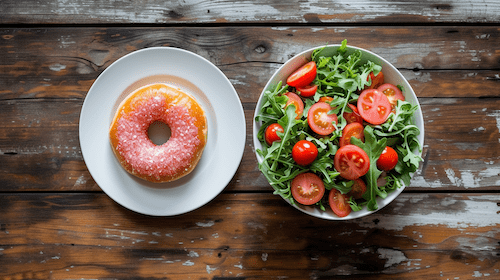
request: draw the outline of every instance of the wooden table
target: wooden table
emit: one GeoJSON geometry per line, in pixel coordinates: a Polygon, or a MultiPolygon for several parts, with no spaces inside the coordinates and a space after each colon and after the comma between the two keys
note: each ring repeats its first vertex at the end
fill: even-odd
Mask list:
{"type": "Polygon", "coordinates": [[[0,3],[0,224],[0,274],[2,279],[348,279],[356,278],[395,279],[500,279],[500,29],[500,2],[496,1],[308,1],[92,1],[88,0],[48,1],[5,0],[0,3]],[[390,205],[367,217],[345,222],[326,221],[303,214],[272,193],[272,189],[258,169],[252,141],[252,119],[257,99],[267,80],[286,60],[305,49],[329,43],[340,43],[345,38],[349,43],[378,53],[396,66],[410,82],[421,102],[425,123],[424,162],[408,188],[390,205]],[[78,135],[80,111],[88,90],[102,71],[119,58],[133,51],[154,46],[173,46],[199,54],[218,66],[231,81],[239,95],[246,115],[247,135],[244,155],[238,170],[224,191],[208,204],[186,214],[172,217],[151,217],[130,211],[110,199],[93,180],[83,160],[78,135]]]}

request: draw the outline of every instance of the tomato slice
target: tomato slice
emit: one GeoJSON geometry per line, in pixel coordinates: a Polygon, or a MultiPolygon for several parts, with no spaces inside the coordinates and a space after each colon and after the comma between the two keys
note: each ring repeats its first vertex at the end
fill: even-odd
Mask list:
{"type": "Polygon", "coordinates": [[[358,178],[364,175],[368,172],[370,164],[369,158],[365,151],[357,146],[353,145],[346,145],[339,148],[336,153],[334,157],[334,164],[335,168],[340,174],[340,176],[348,180],[353,180],[358,178]]]}
{"type": "Polygon", "coordinates": [[[324,96],[320,97],[320,98],[318,102],[325,102],[330,103],[334,100],[333,97],[327,96],[324,96]]]}
{"type": "Polygon", "coordinates": [[[355,199],[361,199],[363,194],[367,191],[367,187],[365,183],[362,179],[359,178],[352,181],[355,183],[353,183],[351,191],[346,195],[351,196],[355,199]]]}
{"type": "Polygon", "coordinates": [[[372,124],[376,125],[384,123],[391,112],[391,105],[387,97],[381,92],[376,89],[366,89],[359,95],[357,106],[359,113],[364,120],[372,124]]]}
{"type": "Polygon", "coordinates": [[[359,112],[356,106],[352,104],[348,104],[348,107],[353,111],[351,112],[344,112],[343,114],[344,120],[345,118],[348,124],[352,123],[357,122],[361,124],[363,123],[363,119],[359,113],[359,112]]]}
{"type": "Polygon", "coordinates": [[[349,199],[347,195],[343,194],[338,190],[334,188],[330,190],[329,197],[329,203],[330,207],[335,214],[340,217],[344,217],[350,214],[351,210],[349,203],[348,204],[349,199]]]}
{"type": "Polygon", "coordinates": [[[296,163],[303,166],[308,165],[313,162],[316,158],[318,154],[318,150],[316,146],[311,142],[307,140],[300,140],[293,146],[292,151],[292,157],[296,163]]]}
{"type": "Polygon", "coordinates": [[[273,123],[266,128],[265,133],[265,140],[268,145],[272,145],[272,143],[276,141],[280,141],[281,139],[277,134],[277,132],[279,132],[283,133],[284,131],[283,127],[277,123],[273,123]]]}
{"type": "Polygon", "coordinates": [[[363,125],[357,122],[356,122],[346,125],[342,132],[342,136],[339,141],[339,146],[342,147],[351,144],[351,137],[355,137],[359,139],[364,142],[364,129],[363,125]]]}
{"type": "Polygon", "coordinates": [[[285,94],[288,98],[288,102],[287,100],[286,106],[292,104],[295,106],[296,110],[295,109],[296,115],[297,113],[296,119],[300,119],[302,116],[302,115],[304,108],[304,104],[301,98],[296,94],[292,92],[288,92],[285,94]]]}
{"type": "Polygon", "coordinates": [[[299,203],[305,205],[311,205],[316,203],[321,200],[325,192],[325,187],[323,182],[321,178],[315,174],[307,172],[309,173],[302,173],[296,176],[291,182],[291,192],[294,199],[299,203]]]}
{"type": "Polygon", "coordinates": [[[316,93],[318,86],[318,85],[313,84],[309,84],[309,85],[303,87],[299,87],[295,88],[300,92],[300,96],[305,97],[309,97],[314,96],[315,92],[316,93]]]}
{"type": "Polygon", "coordinates": [[[316,133],[320,135],[328,135],[332,133],[336,129],[337,119],[337,114],[327,114],[331,110],[331,106],[325,102],[318,102],[311,106],[308,112],[307,120],[310,128],[316,133]]]}
{"type": "Polygon", "coordinates": [[[385,171],[389,171],[393,169],[396,165],[398,161],[398,155],[396,151],[392,148],[388,146],[386,146],[376,163],[377,163],[377,167],[381,170],[385,171]]]}
{"type": "Polygon", "coordinates": [[[370,89],[368,88],[375,89],[376,89],[384,83],[384,74],[381,72],[378,73],[376,77],[372,71],[367,78],[367,81],[371,81],[372,82],[370,86],[366,86],[365,89],[370,89]]]}
{"type": "Polygon", "coordinates": [[[317,67],[315,62],[311,61],[302,66],[290,75],[287,79],[287,84],[293,87],[303,87],[308,85],[315,79],[317,72],[317,67]]]}
{"type": "Polygon", "coordinates": [[[401,100],[404,101],[405,99],[404,95],[398,87],[394,85],[389,83],[384,83],[386,84],[383,84],[379,87],[376,89],[386,95],[391,105],[392,111],[395,111],[395,109],[397,105],[397,100],[401,100]]]}

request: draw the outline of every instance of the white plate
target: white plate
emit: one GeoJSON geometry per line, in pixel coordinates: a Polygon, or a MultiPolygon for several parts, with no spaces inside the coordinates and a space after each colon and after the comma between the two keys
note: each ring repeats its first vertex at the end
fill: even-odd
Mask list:
{"type": "Polygon", "coordinates": [[[93,178],[106,194],[121,205],[131,210],[144,214],[156,216],[169,216],[182,214],[201,207],[217,196],[227,185],[234,175],[241,161],[246,137],[246,127],[243,109],[236,91],[225,75],[212,63],[200,56],[185,50],[167,47],[154,47],[133,52],[119,59],[102,72],[90,89],[83,104],[80,118],[79,135],[82,154],[87,167],[93,178]],[[109,128],[117,106],[128,94],[138,87],[157,82],[168,84],[179,88],[192,95],[203,107],[207,116],[208,128],[207,143],[201,159],[195,169],[188,175],[176,181],[168,183],[151,183],[131,175],[122,168],[112,151],[109,139],[109,128]]]}
{"type": "MultiPolygon", "coordinates": [[[[418,105],[418,108],[414,114],[415,125],[419,128],[420,134],[417,138],[422,148],[424,143],[424,125],[422,112],[416,95],[411,86],[398,69],[386,60],[378,55],[374,53],[364,49],[352,46],[348,46],[347,51],[348,54],[360,49],[363,55],[360,63],[364,63],[368,60],[382,66],[382,71],[384,74],[385,82],[403,86],[403,92],[406,101],[414,105],[418,105]]],[[[281,81],[284,85],[286,82],[286,78],[301,66],[310,61],[313,50],[324,46],[320,46],[306,50],[290,59],[275,72],[262,91],[255,109],[253,127],[253,136],[254,150],[258,149],[262,149],[262,145],[258,139],[257,134],[262,124],[254,120],[259,112],[263,101],[263,95],[265,91],[275,87],[281,81]]],[[[378,209],[375,211],[370,211],[365,208],[359,211],[351,212],[347,217],[339,218],[328,206],[326,211],[321,211],[317,206],[306,206],[296,203],[292,206],[303,212],[312,216],[324,219],[333,220],[348,220],[363,217],[371,214],[383,208],[391,202],[404,190],[404,186],[389,193],[385,199],[377,197],[378,209]]],[[[329,56],[334,55],[340,45],[329,45],[322,51],[322,55],[329,56]]],[[[256,153],[259,164],[264,159],[256,153]]],[[[421,151],[413,151],[416,153],[421,156],[421,151]]],[[[284,199],[289,203],[289,199],[284,199]]]]}

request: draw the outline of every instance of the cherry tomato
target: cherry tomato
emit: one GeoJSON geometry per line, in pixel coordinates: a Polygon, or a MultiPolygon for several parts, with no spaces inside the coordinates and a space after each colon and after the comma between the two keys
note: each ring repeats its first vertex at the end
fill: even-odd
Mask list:
{"type": "Polygon", "coordinates": [[[295,106],[296,110],[295,109],[296,115],[297,113],[296,119],[300,119],[302,115],[304,109],[304,105],[302,99],[296,94],[292,92],[288,92],[285,94],[288,98],[288,102],[287,100],[286,106],[292,104],[295,106]]]}
{"type": "Polygon", "coordinates": [[[311,205],[316,203],[321,200],[325,192],[325,187],[323,182],[321,178],[313,173],[302,173],[296,176],[291,182],[291,192],[294,199],[299,203],[305,205],[311,205]]]}
{"type": "Polygon", "coordinates": [[[364,142],[364,129],[363,125],[357,122],[356,122],[346,125],[342,132],[342,136],[339,141],[339,146],[342,147],[351,144],[351,137],[355,137],[359,139],[364,142]]]}
{"type": "Polygon", "coordinates": [[[391,112],[391,106],[387,97],[381,92],[376,89],[366,89],[359,95],[357,106],[359,113],[364,120],[372,124],[376,125],[384,123],[391,112]]]}
{"type": "Polygon", "coordinates": [[[284,130],[282,126],[277,123],[273,123],[266,128],[265,133],[265,140],[268,145],[272,145],[272,143],[276,141],[280,141],[281,139],[277,134],[277,132],[284,132],[284,130]]]}
{"type": "Polygon", "coordinates": [[[320,97],[320,98],[318,102],[325,102],[330,103],[334,100],[333,97],[327,96],[324,96],[320,97]]]}
{"type": "Polygon", "coordinates": [[[365,89],[371,88],[372,89],[376,89],[381,85],[384,83],[384,74],[381,72],[378,73],[376,77],[372,71],[367,78],[367,82],[371,80],[372,82],[370,86],[366,86],[365,89]]]}
{"type": "Polygon", "coordinates": [[[359,178],[352,181],[354,182],[354,183],[350,192],[346,194],[349,196],[351,196],[355,199],[359,199],[363,197],[361,196],[366,192],[367,188],[367,187],[363,180],[359,178]]]}
{"type": "Polygon", "coordinates": [[[303,87],[308,85],[315,79],[317,72],[316,62],[312,61],[307,63],[298,69],[290,75],[287,79],[287,84],[293,87],[303,87]]]}
{"type": "Polygon", "coordinates": [[[358,178],[364,175],[368,172],[370,164],[369,158],[365,151],[357,146],[353,145],[346,145],[339,148],[336,153],[334,157],[334,164],[335,168],[340,174],[340,176],[348,180],[353,180],[358,178]]]}
{"type": "Polygon", "coordinates": [[[343,116],[346,120],[348,124],[352,123],[357,122],[361,124],[363,123],[363,119],[360,115],[358,110],[356,106],[352,104],[348,104],[348,107],[353,111],[351,112],[345,112],[344,111],[343,116]]]}
{"type": "Polygon", "coordinates": [[[318,102],[311,106],[308,112],[307,120],[310,128],[316,133],[320,135],[328,135],[332,133],[336,128],[336,124],[338,119],[336,114],[327,114],[331,110],[331,106],[327,103],[323,102],[318,102]]]}
{"type": "Polygon", "coordinates": [[[340,217],[344,217],[348,215],[351,211],[351,208],[348,202],[349,200],[350,199],[346,196],[348,195],[343,194],[338,190],[334,188],[333,187],[330,191],[329,196],[329,203],[330,207],[335,214],[340,217]]]}
{"type": "Polygon", "coordinates": [[[398,161],[398,155],[396,151],[392,148],[388,146],[386,146],[382,153],[377,161],[377,167],[381,170],[385,171],[389,171],[393,169],[396,165],[398,161]]]}
{"type": "Polygon", "coordinates": [[[296,143],[292,149],[292,157],[296,163],[303,166],[308,165],[313,162],[316,158],[318,154],[318,150],[316,146],[311,142],[307,140],[301,140],[296,143]]]}
{"type": "Polygon", "coordinates": [[[316,93],[318,86],[314,84],[309,84],[309,85],[302,87],[297,87],[296,89],[300,92],[300,96],[305,97],[309,97],[314,96],[315,92],[316,93]]]}
{"type": "Polygon", "coordinates": [[[386,95],[391,105],[392,110],[395,111],[395,109],[397,105],[397,100],[402,100],[404,102],[405,98],[403,94],[399,88],[394,85],[389,83],[385,83],[376,89],[386,95]]]}

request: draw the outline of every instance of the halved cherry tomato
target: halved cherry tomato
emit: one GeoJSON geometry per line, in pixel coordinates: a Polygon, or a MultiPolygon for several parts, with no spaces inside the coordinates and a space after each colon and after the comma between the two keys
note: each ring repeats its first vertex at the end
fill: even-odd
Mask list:
{"type": "Polygon", "coordinates": [[[296,163],[303,166],[308,165],[313,162],[316,158],[318,154],[318,150],[316,146],[311,142],[307,140],[301,140],[296,143],[292,149],[292,157],[296,163]]]}
{"type": "Polygon", "coordinates": [[[352,181],[355,183],[352,186],[351,191],[348,191],[350,192],[346,194],[349,196],[351,196],[355,199],[359,199],[363,197],[361,196],[366,192],[367,188],[366,184],[365,183],[362,179],[359,178],[352,181]]]}
{"type": "Polygon", "coordinates": [[[317,69],[315,61],[311,61],[302,66],[290,75],[287,79],[287,83],[289,86],[296,87],[303,87],[309,85],[315,78],[317,73],[317,69]]]}
{"type": "Polygon", "coordinates": [[[277,134],[277,132],[284,132],[284,130],[282,126],[277,123],[273,123],[266,128],[265,133],[265,140],[268,145],[272,145],[272,143],[276,141],[280,141],[281,139],[277,134]]]}
{"type": "Polygon", "coordinates": [[[343,194],[338,190],[334,188],[333,187],[330,191],[329,196],[329,203],[330,207],[335,214],[340,217],[344,217],[348,215],[351,211],[351,208],[348,202],[349,200],[348,196],[344,194],[343,194]]]}
{"type": "Polygon", "coordinates": [[[295,88],[300,92],[300,96],[305,97],[309,97],[314,96],[315,92],[316,93],[318,86],[314,84],[310,84],[303,87],[299,87],[295,88]]]}
{"type": "Polygon", "coordinates": [[[351,144],[351,137],[355,137],[359,139],[364,142],[364,129],[363,125],[357,122],[356,122],[346,125],[342,132],[342,136],[339,141],[339,146],[342,147],[351,144]]]}
{"type": "Polygon", "coordinates": [[[311,205],[316,203],[321,200],[323,196],[325,191],[325,187],[323,182],[321,178],[315,174],[309,172],[307,173],[302,173],[296,176],[291,182],[291,192],[294,199],[299,203],[305,205],[311,205]]]}
{"type": "Polygon", "coordinates": [[[320,97],[320,98],[318,102],[325,102],[330,103],[334,100],[333,97],[327,96],[324,96],[320,97]]]}
{"type": "Polygon", "coordinates": [[[381,72],[378,73],[376,77],[372,71],[367,78],[367,82],[371,80],[371,84],[370,86],[366,86],[365,89],[371,88],[372,89],[376,89],[381,85],[384,83],[384,74],[381,72]]]}
{"type": "Polygon", "coordinates": [[[334,164],[335,168],[340,174],[340,176],[348,180],[353,180],[358,178],[364,175],[368,172],[370,164],[369,158],[365,151],[357,146],[353,145],[346,145],[338,149],[334,157],[334,164]]]}
{"type": "Polygon", "coordinates": [[[308,112],[307,120],[310,128],[316,133],[320,135],[328,135],[332,133],[336,128],[336,124],[338,119],[336,114],[327,114],[331,110],[331,106],[325,102],[317,102],[311,106],[308,112]]]}
{"type": "Polygon", "coordinates": [[[286,104],[286,106],[292,104],[295,106],[296,110],[295,109],[296,115],[297,113],[296,119],[300,119],[302,116],[302,115],[304,108],[304,104],[301,98],[296,94],[292,92],[287,92],[285,95],[289,98],[286,104]]]}
{"type": "Polygon", "coordinates": [[[376,89],[386,95],[391,105],[392,110],[395,111],[395,109],[397,105],[397,100],[402,100],[404,102],[405,98],[403,94],[399,88],[394,85],[389,83],[385,83],[376,89]]]}
{"type": "Polygon", "coordinates": [[[356,106],[352,104],[348,104],[348,107],[353,111],[351,112],[344,112],[343,114],[344,120],[345,118],[348,124],[352,123],[357,122],[361,124],[363,123],[363,119],[360,115],[358,110],[356,106]]]}
{"type": "Polygon", "coordinates": [[[398,155],[396,151],[392,148],[388,146],[386,146],[382,153],[377,161],[377,167],[381,170],[385,171],[389,171],[393,169],[396,165],[398,161],[398,155]]]}
{"type": "Polygon", "coordinates": [[[357,106],[359,113],[364,120],[372,124],[376,125],[384,123],[391,112],[391,105],[387,97],[381,92],[376,89],[366,89],[359,95],[357,106]]]}

